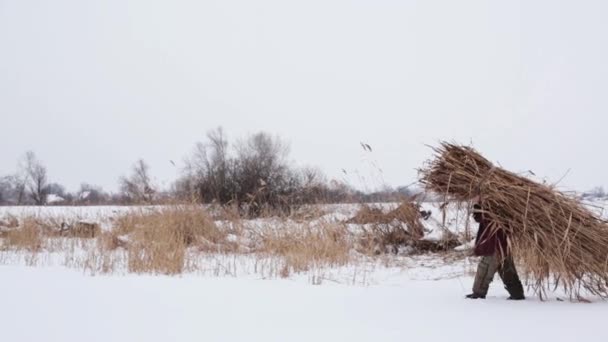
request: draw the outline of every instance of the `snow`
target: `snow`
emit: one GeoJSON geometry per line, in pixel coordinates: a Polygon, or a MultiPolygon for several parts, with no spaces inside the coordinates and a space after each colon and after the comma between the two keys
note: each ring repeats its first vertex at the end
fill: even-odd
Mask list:
{"type": "Polygon", "coordinates": [[[90,196],[91,192],[89,191],[84,191],[80,194],[79,198],[80,200],[84,200],[88,198],[90,196]]]}
{"type": "Polygon", "coordinates": [[[158,208],[161,206],[0,206],[0,219],[8,216],[19,217],[34,216],[42,219],[47,218],[67,222],[77,222],[98,223],[102,229],[106,230],[111,228],[112,224],[112,219],[130,212],[150,211],[158,208]]]}
{"type": "MultiPolygon", "coordinates": [[[[408,256],[404,249],[398,256],[390,255],[337,268],[315,269],[283,279],[277,276],[277,260],[257,258],[251,255],[205,254],[197,261],[198,270],[173,277],[130,274],[120,268],[111,275],[93,275],[79,267],[67,268],[72,264],[87,262],[87,253],[75,253],[74,260],[53,251],[40,254],[36,267],[28,267],[29,253],[0,252],[0,267],[0,335],[4,341],[340,341],[448,341],[453,342],[478,340],[503,341],[607,341],[608,333],[603,327],[608,308],[608,303],[591,297],[592,304],[571,302],[559,292],[550,294],[548,301],[542,302],[528,291],[528,300],[521,302],[506,301],[507,294],[497,276],[486,300],[465,300],[464,295],[470,292],[477,258],[451,259],[435,255],[408,256]]],[[[2,207],[0,218],[7,215],[69,218],[92,222],[110,222],[111,218],[129,211],[154,209],[143,207],[2,207]]],[[[466,228],[467,216],[453,207],[447,207],[445,220],[435,203],[423,203],[422,208],[434,212],[429,220],[423,221],[428,239],[440,237],[444,229],[460,233],[466,228]]],[[[359,209],[356,205],[342,206],[325,206],[324,216],[310,222],[345,221],[359,209]]],[[[270,218],[241,222],[248,229],[255,230],[287,222],[270,218]]],[[[593,202],[599,213],[605,215],[605,202],[593,202]]],[[[247,237],[230,234],[228,240],[239,243],[247,237]]],[[[471,247],[469,243],[456,248],[463,251],[471,247]]],[[[229,228],[231,221],[217,222],[229,228]]],[[[350,224],[348,229],[357,230],[357,225],[350,224]]]]}
{"type": "Polygon", "coordinates": [[[65,199],[57,195],[53,194],[49,194],[46,198],[46,202],[49,204],[58,203],[65,201],[65,199]]]}
{"type": "Polygon", "coordinates": [[[463,298],[473,279],[469,277],[427,281],[411,280],[401,275],[388,284],[372,286],[353,286],[329,283],[316,286],[297,280],[263,280],[248,278],[238,278],[186,276],[178,277],[148,276],[89,276],[62,268],[30,268],[19,266],[0,266],[0,293],[4,294],[0,314],[3,340],[8,341],[322,341],[470,341],[479,339],[494,341],[606,341],[608,334],[603,325],[608,309],[606,301],[587,304],[554,301],[542,302],[532,298],[522,302],[506,301],[504,290],[495,283],[487,300],[467,300],[463,298]]]}
{"type": "Polygon", "coordinates": [[[103,217],[111,217],[130,212],[143,210],[145,211],[154,210],[163,206],[0,206],[0,215],[6,215],[8,214],[18,216],[34,215],[41,216],[46,216],[81,217],[98,218],[103,217]]]}
{"type": "MultiPolygon", "coordinates": [[[[106,220],[133,211],[154,210],[162,206],[0,206],[0,218],[8,215],[19,216],[25,216],[30,215],[51,217],[74,218],[80,220],[106,220]]],[[[433,214],[428,220],[422,221],[425,229],[437,235],[444,227],[453,232],[463,231],[468,223],[470,228],[475,226],[471,220],[467,220],[466,211],[453,205],[447,206],[445,210],[445,222],[439,203],[431,202],[420,203],[422,210],[430,210],[433,214]]],[[[321,210],[326,213],[317,221],[343,222],[353,217],[362,206],[359,204],[331,204],[319,206],[321,210]]],[[[608,200],[594,200],[585,202],[588,208],[608,220],[608,200]]],[[[387,212],[397,207],[399,203],[378,203],[368,205],[380,208],[387,212]]]]}

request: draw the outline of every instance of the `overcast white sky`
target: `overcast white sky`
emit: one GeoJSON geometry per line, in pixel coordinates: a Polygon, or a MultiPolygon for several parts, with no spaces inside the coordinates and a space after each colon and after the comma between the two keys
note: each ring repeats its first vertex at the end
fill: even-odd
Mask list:
{"type": "Polygon", "coordinates": [[[207,130],[221,125],[233,139],[261,130],[280,135],[291,144],[291,158],[301,165],[317,165],[333,177],[341,178],[341,169],[349,171],[351,184],[360,187],[407,184],[415,180],[417,167],[431,155],[428,145],[444,139],[473,144],[489,158],[514,171],[531,170],[554,181],[572,169],[561,184],[568,189],[585,190],[595,185],[608,185],[608,157],[606,153],[608,114],[608,1],[500,1],[316,0],[298,1],[276,0],[161,1],[141,0],[58,0],[50,1],[0,0],[0,175],[15,172],[17,159],[27,150],[34,150],[48,168],[51,180],[65,184],[71,191],[84,181],[112,190],[137,158],[145,158],[159,184],[175,178],[177,170],[168,160],[180,162],[207,130]],[[371,145],[374,152],[365,154],[358,143],[362,141],[371,145]],[[373,161],[384,171],[383,176],[370,165],[373,161]]]}

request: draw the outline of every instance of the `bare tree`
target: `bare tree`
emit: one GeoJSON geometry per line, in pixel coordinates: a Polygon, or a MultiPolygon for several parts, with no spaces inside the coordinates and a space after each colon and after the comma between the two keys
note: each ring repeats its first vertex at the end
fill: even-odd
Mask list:
{"type": "Polygon", "coordinates": [[[10,189],[9,185],[6,181],[5,177],[4,177],[0,179],[0,205],[2,205],[8,203],[10,193],[10,189]]]}
{"type": "Polygon", "coordinates": [[[11,176],[5,176],[1,178],[0,179],[0,204],[4,205],[5,204],[10,204],[13,196],[14,191],[13,189],[13,185],[11,181],[11,176]]]}
{"type": "Polygon", "coordinates": [[[234,161],[229,154],[229,144],[226,135],[221,127],[207,133],[206,140],[196,144],[192,156],[186,160],[186,176],[179,180],[176,185],[183,190],[186,187],[190,187],[190,193],[199,200],[206,202],[217,201],[221,203],[226,203],[234,199],[235,193],[235,184],[231,176],[234,161]]]}
{"type": "Polygon", "coordinates": [[[238,200],[242,203],[248,203],[250,216],[258,216],[264,208],[277,209],[283,211],[289,211],[291,206],[297,198],[296,194],[300,187],[297,175],[288,165],[287,160],[289,149],[287,145],[280,139],[263,132],[251,136],[237,145],[236,177],[239,185],[238,200]]]}
{"type": "Polygon", "coordinates": [[[298,193],[300,202],[312,203],[326,201],[328,197],[327,179],[319,168],[306,167],[297,171],[298,176],[301,189],[298,193]]]}
{"type": "Polygon", "coordinates": [[[207,169],[209,178],[213,185],[213,196],[221,201],[230,201],[234,197],[232,193],[234,189],[229,179],[230,167],[231,162],[228,155],[228,140],[221,127],[208,133],[207,136],[209,143],[209,155],[207,169]]]}
{"type": "Polygon", "coordinates": [[[34,152],[28,151],[25,155],[20,174],[22,175],[23,185],[27,184],[28,193],[30,197],[36,205],[42,205],[46,204],[46,197],[48,193],[48,186],[47,169],[37,158],[34,152]]]}
{"type": "Polygon", "coordinates": [[[24,204],[26,197],[26,187],[25,180],[24,176],[17,174],[5,176],[0,179],[0,194],[2,198],[0,203],[5,204],[10,204],[17,205],[24,204]]]}
{"type": "Polygon", "coordinates": [[[592,189],[591,190],[584,193],[583,192],[583,197],[585,198],[600,199],[606,197],[606,193],[603,187],[601,186],[597,186],[592,189]]]}
{"type": "Polygon", "coordinates": [[[137,203],[151,203],[154,198],[155,190],[152,184],[149,174],[149,167],[142,158],[133,165],[131,176],[121,178],[120,183],[121,192],[129,201],[137,203]]]}
{"type": "Polygon", "coordinates": [[[174,184],[174,192],[184,199],[186,193],[196,194],[196,199],[205,203],[216,202],[223,204],[233,203],[252,216],[258,216],[265,209],[271,209],[286,213],[294,206],[305,202],[310,203],[316,201],[327,193],[326,181],[320,170],[310,169],[297,170],[291,167],[288,161],[289,148],[281,139],[262,132],[250,136],[230,147],[222,128],[208,132],[205,141],[196,144],[193,154],[187,159],[184,175],[174,184]]]}
{"type": "Polygon", "coordinates": [[[5,176],[0,179],[0,186],[4,204],[14,204],[18,205],[25,204],[27,200],[27,190],[28,174],[26,166],[24,162],[27,159],[25,158],[20,159],[17,168],[17,172],[11,175],[5,176]]]}

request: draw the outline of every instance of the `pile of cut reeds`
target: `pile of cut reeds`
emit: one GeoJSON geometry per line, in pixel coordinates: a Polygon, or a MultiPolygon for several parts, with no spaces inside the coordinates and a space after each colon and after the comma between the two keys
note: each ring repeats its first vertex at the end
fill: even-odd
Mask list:
{"type": "Polygon", "coordinates": [[[376,224],[375,230],[377,234],[382,236],[381,240],[386,242],[386,244],[402,244],[408,241],[421,239],[424,235],[424,227],[421,221],[422,217],[419,204],[407,200],[400,203],[398,207],[385,214],[380,208],[368,206],[364,204],[354,217],[347,221],[348,223],[363,224],[376,224]],[[392,225],[393,222],[402,223],[397,225],[392,225]]]}
{"type": "Polygon", "coordinates": [[[557,190],[553,186],[542,184],[495,166],[471,147],[442,142],[434,151],[437,155],[420,170],[421,180],[426,189],[445,196],[448,201],[479,201],[487,219],[497,223],[496,227],[506,230],[508,237],[508,249],[524,268],[528,283],[543,300],[547,290],[562,287],[571,298],[581,299],[585,293],[608,298],[608,224],[595,215],[578,200],[557,190]]]}

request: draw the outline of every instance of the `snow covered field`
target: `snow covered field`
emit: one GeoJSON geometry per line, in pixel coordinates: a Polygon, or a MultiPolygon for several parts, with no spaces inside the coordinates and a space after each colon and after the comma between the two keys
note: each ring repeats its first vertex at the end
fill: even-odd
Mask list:
{"type": "Polygon", "coordinates": [[[555,301],[541,302],[532,298],[523,302],[506,301],[504,291],[495,283],[487,300],[465,300],[463,296],[472,283],[471,277],[434,281],[412,280],[405,276],[393,276],[386,283],[372,286],[353,286],[329,283],[317,287],[296,279],[263,280],[247,278],[214,278],[191,276],[172,277],[158,276],[88,276],[62,268],[30,268],[14,266],[0,266],[0,290],[3,296],[0,312],[0,334],[4,341],[306,341],[468,341],[479,339],[495,341],[607,341],[608,334],[603,325],[608,309],[606,301],[588,304],[555,301]]]}
{"type": "MultiPolygon", "coordinates": [[[[474,258],[455,258],[433,255],[403,256],[384,256],[374,260],[339,267],[314,269],[282,278],[260,271],[260,267],[272,267],[272,260],[255,259],[247,255],[204,256],[200,261],[201,270],[176,276],[136,275],[118,271],[109,275],[92,274],[85,269],[66,267],[65,254],[54,252],[39,255],[34,267],[28,267],[28,252],[11,253],[4,251],[0,261],[0,292],[3,296],[0,312],[0,335],[3,341],[329,341],[470,341],[480,339],[492,341],[607,341],[608,335],[602,324],[608,312],[608,303],[591,297],[592,304],[571,302],[559,293],[551,293],[547,301],[542,302],[528,292],[528,301],[510,302],[497,276],[487,300],[465,300],[464,295],[470,292],[476,262],[474,258]]],[[[0,208],[0,218],[6,215],[70,216],[93,221],[111,223],[110,218],[132,209],[128,207],[46,208],[0,208]]],[[[436,237],[443,220],[435,205],[424,203],[423,208],[433,210],[433,216],[425,225],[428,239],[436,237]]],[[[357,206],[329,206],[323,219],[343,220],[352,216],[357,206]]],[[[465,219],[452,208],[446,218],[446,225],[453,231],[461,230],[465,219]]],[[[273,221],[257,220],[246,224],[263,225],[273,221]]],[[[600,208],[606,203],[595,203],[600,208]]]]}

